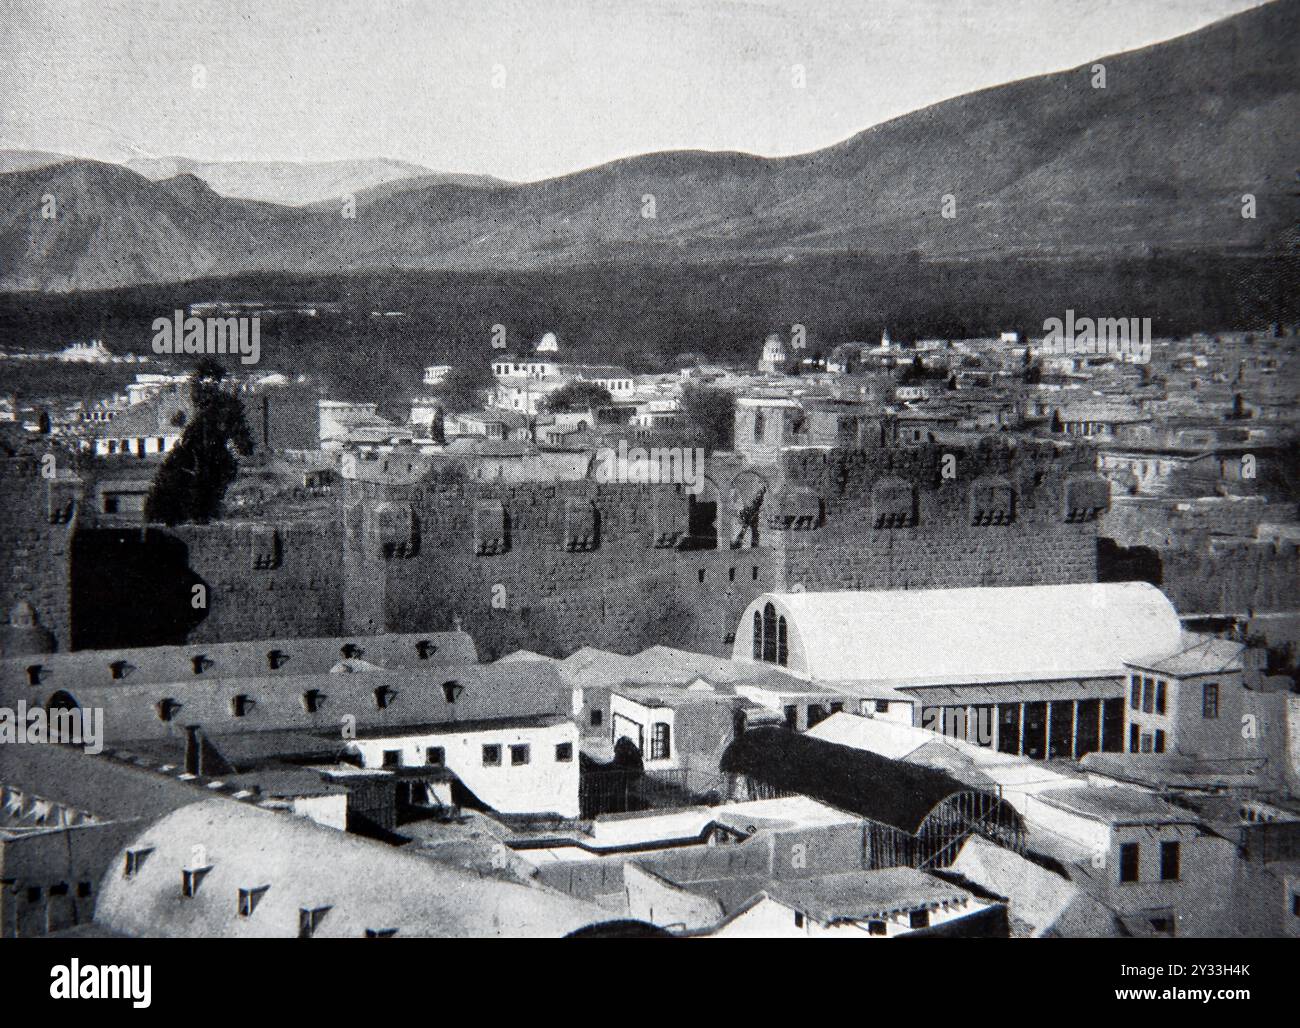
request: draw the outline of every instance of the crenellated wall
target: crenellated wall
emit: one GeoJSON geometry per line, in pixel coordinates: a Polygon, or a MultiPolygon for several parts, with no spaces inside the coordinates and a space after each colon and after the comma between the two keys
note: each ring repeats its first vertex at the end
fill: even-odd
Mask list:
{"type": "Polygon", "coordinates": [[[934,446],[862,450],[801,450],[787,453],[781,466],[755,467],[722,456],[711,462],[703,491],[692,497],[679,487],[585,482],[515,485],[473,483],[451,486],[353,484],[345,501],[345,632],[443,630],[459,620],[489,659],[520,647],[562,656],[585,644],[630,653],[656,642],[727,654],[737,619],[750,599],[767,589],[859,589],[1068,583],[1096,579],[1096,521],[1109,503],[1109,487],[1091,471],[1089,456],[1059,451],[1053,445],[983,446],[965,452],[934,446]]]}
{"type": "Polygon", "coordinates": [[[5,582],[7,603],[26,598],[53,632],[83,648],[448,630],[459,622],[489,661],[520,647],[562,657],[585,645],[631,653],[657,643],[728,654],[738,617],[752,599],[763,591],[791,589],[864,589],[1061,583],[1096,580],[1096,523],[1109,504],[1108,487],[1092,472],[1089,456],[1051,445],[995,440],[967,449],[925,446],[787,450],[779,463],[755,466],[726,453],[711,456],[698,494],[682,486],[584,481],[518,484],[479,482],[347,482],[336,519],[312,522],[224,522],[199,526],[78,529],[70,546],[63,505],[34,474],[7,476],[18,502],[4,504],[5,516],[21,521],[5,538],[12,570],[5,582]],[[191,606],[195,585],[205,588],[206,608],[191,606]]]}

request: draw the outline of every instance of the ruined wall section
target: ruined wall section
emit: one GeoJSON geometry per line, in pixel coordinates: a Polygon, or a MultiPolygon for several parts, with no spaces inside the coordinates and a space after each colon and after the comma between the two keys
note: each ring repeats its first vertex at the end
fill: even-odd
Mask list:
{"type": "Polygon", "coordinates": [[[6,647],[36,653],[42,648],[67,651],[71,644],[71,594],[70,575],[71,541],[82,490],[80,480],[64,471],[49,471],[54,477],[45,476],[40,454],[0,459],[0,560],[5,571],[0,576],[0,624],[7,626],[6,647]],[[28,603],[30,612],[20,607],[28,603]]]}
{"type": "Polygon", "coordinates": [[[820,498],[816,529],[781,529],[768,542],[783,551],[784,587],[810,590],[1014,586],[1096,581],[1096,523],[1109,504],[1109,486],[1093,472],[1090,453],[1024,443],[1017,445],[982,445],[964,450],[940,445],[878,449],[790,452],[784,456],[782,494],[789,497],[804,489],[820,498]]]}
{"type": "Polygon", "coordinates": [[[206,586],[207,613],[188,636],[188,641],[224,642],[256,639],[333,636],[343,634],[344,573],[338,556],[342,548],[342,529],[336,522],[231,523],[221,522],[207,525],[183,525],[161,530],[181,540],[188,550],[188,564],[196,583],[206,586]]]}
{"type": "Polygon", "coordinates": [[[728,550],[680,550],[688,528],[688,494],[676,486],[570,483],[376,487],[359,483],[346,501],[348,594],[346,599],[348,631],[362,631],[381,619],[385,629],[438,630],[459,624],[476,639],[485,660],[523,648],[561,657],[586,644],[630,653],[659,642],[726,653],[731,627],[753,597],[774,584],[770,553],[747,555],[740,561],[728,550]]]}

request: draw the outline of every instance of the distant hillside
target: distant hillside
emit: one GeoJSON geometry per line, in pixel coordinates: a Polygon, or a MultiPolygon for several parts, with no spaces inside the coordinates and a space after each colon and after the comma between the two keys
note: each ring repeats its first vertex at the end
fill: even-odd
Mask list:
{"type": "Polygon", "coordinates": [[[436,176],[431,170],[415,163],[384,159],[368,159],[307,163],[283,162],[201,162],[179,157],[127,161],[127,167],[152,180],[162,180],[180,174],[192,174],[205,182],[216,192],[226,197],[264,201],[289,206],[301,206],[324,201],[410,178],[436,176]]]}
{"type": "Polygon", "coordinates": [[[11,150],[0,150],[0,174],[43,167],[65,162],[73,159],[69,155],[39,151],[11,150]]]}
{"type": "MultiPolygon", "coordinates": [[[[879,125],[827,149],[785,159],[687,151],[642,155],[548,181],[513,185],[417,177],[410,167],[380,161],[368,170],[395,177],[358,187],[358,161],[285,172],[284,196],[357,194],[357,218],[343,218],[334,202],[294,210],[229,197],[244,165],[221,165],[233,178],[179,165],[146,168],[152,174],[182,171],[204,178],[151,182],[124,169],[84,161],[0,175],[0,289],[78,289],[275,269],[317,274],[382,270],[529,270],[611,263],[704,265],[720,261],[785,261],[821,255],[863,253],[966,260],[1016,256],[1133,257],[1196,251],[1279,253],[1293,249],[1300,204],[1293,178],[1300,161],[1300,0],[1279,0],[1162,44],[953,99],[879,125]],[[39,218],[41,196],[68,190],[57,226],[39,218]],[[1092,64],[1105,65],[1106,88],[1092,88],[1092,64]],[[1242,195],[1255,196],[1256,218],[1242,218],[1242,195]],[[945,195],[954,197],[955,218],[942,217],[945,195]]],[[[271,167],[257,165],[264,186],[271,167]]]]}

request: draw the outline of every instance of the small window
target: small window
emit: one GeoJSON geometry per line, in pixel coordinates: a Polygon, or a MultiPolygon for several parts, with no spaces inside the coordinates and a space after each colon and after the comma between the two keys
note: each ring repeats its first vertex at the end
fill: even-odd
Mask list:
{"type": "Polygon", "coordinates": [[[705,569],[702,568],[697,571],[697,578],[699,583],[702,584],[705,582],[705,569]]]}
{"type": "Polygon", "coordinates": [[[1154,691],[1154,680],[1147,678],[1143,678],[1142,701],[1142,709],[1144,713],[1153,713],[1154,691]]]}
{"type": "Polygon", "coordinates": [[[80,898],[89,898],[92,894],[92,885],[89,881],[78,882],[77,891],[77,896],[80,898]]]}
{"type": "Polygon", "coordinates": [[[565,742],[557,744],[555,748],[555,758],[557,762],[571,762],[573,758],[573,748],[572,743],[565,742]]]}
{"type": "Polygon", "coordinates": [[[383,928],[379,929],[367,928],[365,931],[365,938],[390,938],[397,935],[398,929],[394,928],[383,928]]]}
{"type": "Polygon", "coordinates": [[[331,908],[326,906],[312,909],[300,908],[300,917],[298,938],[309,938],[313,937],[322,920],[331,908]]]}
{"type": "Polygon", "coordinates": [[[202,881],[212,867],[184,868],[182,874],[182,895],[186,898],[193,898],[197,893],[202,881]]]}
{"type": "Polygon", "coordinates": [[[666,723],[657,723],[653,725],[652,731],[650,760],[666,760],[671,758],[671,735],[670,726],[666,723]]]}
{"type": "Polygon", "coordinates": [[[191,662],[194,675],[201,675],[209,668],[213,666],[213,662],[205,654],[198,654],[191,658],[191,662]]]}
{"type": "Polygon", "coordinates": [[[1134,675],[1131,679],[1130,708],[1134,710],[1140,709],[1141,699],[1141,677],[1134,675]]]}
{"type": "Polygon", "coordinates": [[[43,895],[43,891],[41,887],[37,886],[27,887],[26,894],[27,903],[39,903],[43,895]]]}
{"type": "Polygon", "coordinates": [[[243,917],[251,916],[262,897],[270,887],[265,885],[260,887],[248,888],[242,888],[238,890],[238,916],[243,917]]]}
{"type": "Polygon", "coordinates": [[[1300,918],[1300,892],[1294,892],[1291,897],[1291,907],[1293,916],[1300,918]]]}
{"type": "Polygon", "coordinates": [[[734,583],[736,576],[736,569],[733,567],[729,569],[728,577],[728,581],[734,583]]]}
{"type": "Polygon", "coordinates": [[[382,756],[382,766],[386,768],[402,767],[402,751],[399,749],[392,750],[384,750],[382,756]]]}
{"type": "Polygon", "coordinates": [[[1156,685],[1155,708],[1156,713],[1162,715],[1166,714],[1166,682],[1163,680],[1157,680],[1156,685]]]}
{"type": "Polygon", "coordinates": [[[378,709],[387,709],[393,702],[396,695],[396,691],[386,685],[382,685],[375,689],[373,694],[378,709]]]}
{"type": "Polygon", "coordinates": [[[887,923],[883,920],[870,920],[868,923],[868,934],[874,936],[885,936],[887,933],[887,923]]]}
{"type": "Polygon", "coordinates": [[[1178,881],[1180,876],[1180,843],[1175,841],[1161,843],[1160,852],[1160,875],[1162,881],[1178,881]]]}
{"type": "Polygon", "coordinates": [[[463,687],[455,680],[445,682],[441,685],[445,700],[449,704],[454,704],[463,691],[463,687]]]}
{"type": "Polygon", "coordinates": [[[913,929],[927,928],[930,924],[930,912],[927,910],[916,910],[909,913],[909,927],[913,929]]]}
{"type": "Polygon", "coordinates": [[[510,745],[510,757],[512,766],[521,766],[530,763],[530,747],[526,744],[510,745]]]}
{"type": "Polygon", "coordinates": [[[323,701],[323,695],[319,689],[310,689],[303,692],[301,696],[301,700],[305,711],[309,713],[314,713],[318,711],[323,701]]]}
{"type": "Polygon", "coordinates": [[[602,725],[603,717],[603,711],[599,708],[594,708],[590,714],[590,723],[592,727],[599,727],[602,725]]]}
{"type": "Polygon", "coordinates": [[[888,713],[889,707],[889,702],[886,700],[878,700],[880,699],[874,701],[875,712],[883,714],[888,713]]]}
{"type": "Polygon", "coordinates": [[[416,643],[417,656],[421,660],[427,660],[431,655],[437,651],[437,646],[428,640],[421,640],[416,643]]]}
{"type": "Polygon", "coordinates": [[[238,717],[244,717],[254,708],[255,702],[252,697],[245,694],[236,694],[231,701],[231,708],[233,716],[238,717]]]}
{"type": "Polygon", "coordinates": [[[35,664],[27,667],[28,685],[37,686],[41,684],[43,670],[43,666],[39,664],[35,664]]]}
{"type": "Polygon", "coordinates": [[[1162,755],[1165,751],[1165,731],[1156,729],[1154,743],[1154,752],[1162,755]]]}
{"type": "Polygon", "coordinates": [[[482,762],[483,766],[501,766],[501,745],[489,744],[482,746],[482,762]]]}
{"type": "Polygon", "coordinates": [[[752,580],[757,581],[759,577],[759,568],[756,566],[752,566],[752,580]]]}
{"type": "Polygon", "coordinates": [[[1203,719],[1217,719],[1219,715],[1219,688],[1217,683],[1206,683],[1203,687],[1203,719]]]}
{"type": "Polygon", "coordinates": [[[799,912],[794,912],[794,923],[796,928],[803,928],[805,923],[804,913],[799,912]]]}
{"type": "Polygon", "coordinates": [[[1151,733],[1142,733],[1140,737],[1140,751],[1145,754],[1153,753],[1153,738],[1151,733]]]}
{"type": "Polygon", "coordinates": [[[445,748],[438,746],[431,746],[426,748],[426,765],[441,767],[445,765],[445,748]]]}
{"type": "Polygon", "coordinates": [[[142,848],[140,849],[128,850],[125,856],[125,862],[124,873],[126,877],[133,877],[139,872],[148,856],[153,852],[153,848],[142,848]]]}
{"type": "Polygon", "coordinates": [[[50,897],[61,896],[68,896],[70,889],[68,882],[52,885],[49,890],[50,897]]]}
{"type": "Polygon", "coordinates": [[[1119,874],[1121,883],[1135,883],[1139,881],[1140,847],[1138,843],[1125,843],[1120,845],[1120,865],[1119,874]]]}
{"type": "Polygon", "coordinates": [[[1140,731],[1139,726],[1135,724],[1130,724],[1129,750],[1132,754],[1139,752],[1140,746],[1140,731]]]}

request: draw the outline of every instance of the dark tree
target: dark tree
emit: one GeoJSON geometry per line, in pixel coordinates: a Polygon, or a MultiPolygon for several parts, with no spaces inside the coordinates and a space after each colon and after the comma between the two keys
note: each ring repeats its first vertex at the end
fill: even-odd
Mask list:
{"type": "Polygon", "coordinates": [[[542,407],[547,413],[583,412],[610,405],[613,401],[610,392],[603,387],[590,382],[579,381],[568,383],[550,395],[542,402],[542,407]]]}
{"type": "Polygon", "coordinates": [[[688,436],[710,454],[716,450],[730,450],[734,441],[735,395],[728,390],[700,386],[688,385],[682,391],[680,402],[680,411],[684,427],[688,436]]]}
{"type": "Polygon", "coordinates": [[[440,384],[430,391],[441,400],[446,410],[453,413],[463,413],[483,409],[482,391],[492,387],[493,379],[489,368],[480,365],[454,367],[440,384]]]}
{"type": "Polygon", "coordinates": [[[219,515],[225,492],[239,471],[235,453],[248,457],[253,452],[253,439],[245,418],[244,407],[238,395],[222,387],[225,371],[218,362],[202,357],[191,379],[190,392],[193,413],[179,443],[167,456],[154,478],[145,506],[145,520],[171,525],[187,522],[208,523],[219,515]]]}

